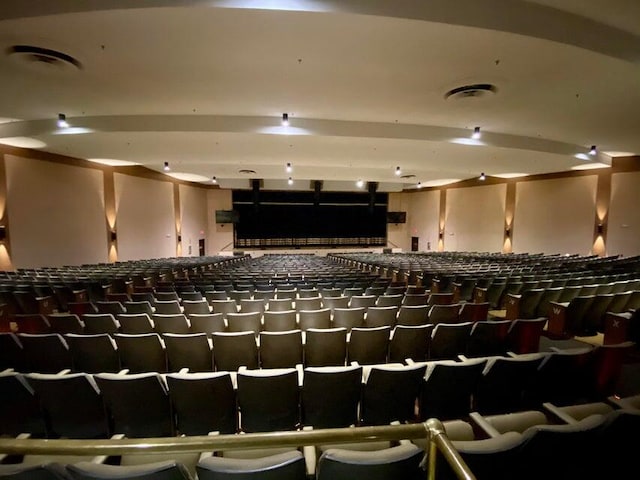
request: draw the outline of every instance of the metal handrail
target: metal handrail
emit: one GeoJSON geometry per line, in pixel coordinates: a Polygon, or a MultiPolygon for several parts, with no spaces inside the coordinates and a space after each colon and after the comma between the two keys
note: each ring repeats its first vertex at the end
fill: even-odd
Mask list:
{"type": "Polygon", "coordinates": [[[475,477],[448,438],[441,422],[437,419],[429,419],[423,423],[326,429],[277,432],[149,438],[115,438],[94,440],[62,439],[0,438],[0,453],[19,455],[27,454],[44,455],[114,455],[160,453],[165,452],[212,452],[225,450],[291,446],[305,446],[338,443],[367,442],[407,439],[427,439],[427,480],[435,480],[437,452],[439,450],[456,475],[459,480],[475,480],[475,477]]]}

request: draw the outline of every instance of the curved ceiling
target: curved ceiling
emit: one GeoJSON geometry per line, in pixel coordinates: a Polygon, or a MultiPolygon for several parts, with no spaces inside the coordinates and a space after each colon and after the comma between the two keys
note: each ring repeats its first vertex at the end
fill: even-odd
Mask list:
{"type": "Polygon", "coordinates": [[[263,179],[274,188],[311,188],[310,180],[323,180],[336,189],[356,189],[355,180],[378,182],[381,190],[394,191],[477,177],[482,171],[490,176],[536,174],[565,171],[597,163],[609,166],[612,156],[640,154],[640,3],[634,0],[456,0],[250,0],[42,1],[3,0],[0,5],[0,143],[19,145],[28,140],[40,150],[120,165],[130,162],[161,172],[166,161],[175,177],[209,184],[214,175],[221,187],[248,188],[250,178],[239,170],[255,170],[249,177],[263,179]],[[475,84],[491,84],[496,91],[483,95],[445,95],[454,88],[475,84]],[[64,113],[71,128],[57,128],[57,114],[64,113]],[[281,126],[282,113],[289,113],[290,126],[281,126]],[[481,129],[481,139],[470,139],[475,126],[481,129]],[[598,146],[597,156],[587,154],[592,144],[598,146]],[[25,45],[45,50],[25,53],[25,45]]]}

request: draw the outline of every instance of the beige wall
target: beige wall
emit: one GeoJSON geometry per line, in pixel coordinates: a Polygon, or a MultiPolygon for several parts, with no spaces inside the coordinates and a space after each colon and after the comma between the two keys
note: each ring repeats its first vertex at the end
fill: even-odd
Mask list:
{"type": "MultiPolygon", "coordinates": [[[[6,194],[0,195],[0,205],[6,212],[5,222],[8,226],[8,239],[0,248],[4,268],[22,268],[108,262],[108,240],[104,201],[112,196],[106,188],[113,184],[117,238],[117,260],[140,259],[198,255],[198,239],[206,238],[206,255],[233,252],[233,226],[215,224],[215,210],[232,208],[231,190],[210,189],[126,174],[79,166],[68,160],[60,162],[35,159],[21,153],[5,152],[2,172],[6,185],[6,194]],[[182,233],[182,250],[177,248],[176,230],[182,233]]],[[[514,252],[570,253],[589,254],[594,247],[597,196],[607,227],[604,234],[607,255],[640,256],[640,171],[616,172],[594,172],[581,176],[542,180],[523,179],[511,184],[515,199],[512,239],[514,252]]],[[[412,235],[420,238],[420,251],[437,250],[440,203],[445,197],[445,250],[499,252],[503,248],[507,186],[500,184],[415,192],[390,193],[388,210],[407,212],[407,224],[388,224],[388,245],[398,250],[410,251],[412,235]]]]}
{"type": "Polygon", "coordinates": [[[593,243],[593,238],[597,181],[596,175],[539,181],[526,181],[517,183],[513,241],[513,253],[527,252],[532,253],[562,254],[567,253],[590,254],[593,243]]]}
{"type": "Polygon", "coordinates": [[[146,259],[172,257],[176,255],[176,226],[174,209],[173,186],[171,182],[160,181],[120,174],[114,174],[114,180],[117,217],[116,224],[118,239],[118,260],[123,261],[138,259],[146,259]]]}
{"type": "Polygon", "coordinates": [[[409,208],[409,195],[401,193],[389,193],[388,198],[388,211],[402,211],[407,212],[407,223],[401,224],[387,224],[387,239],[388,247],[395,248],[399,248],[406,251],[410,251],[410,239],[408,223],[410,220],[410,216],[408,212],[409,208]]]}
{"type": "Polygon", "coordinates": [[[408,233],[409,237],[415,236],[419,238],[419,251],[437,251],[439,230],[438,225],[439,214],[440,192],[435,190],[410,194],[406,194],[408,199],[408,213],[407,211],[408,233]]]}
{"type": "Polygon", "coordinates": [[[208,231],[206,251],[207,249],[207,255],[216,255],[224,251],[229,252],[233,251],[233,243],[234,237],[232,224],[215,224],[215,210],[232,210],[232,192],[228,190],[213,189],[207,191],[207,209],[208,231]]]}
{"type": "Polygon", "coordinates": [[[501,252],[503,244],[503,230],[505,214],[506,192],[506,184],[476,187],[462,188],[452,188],[447,190],[444,247],[446,251],[501,252]]]}
{"type": "Polygon", "coordinates": [[[11,250],[11,256],[14,268],[27,268],[51,266],[76,265],[86,263],[107,262],[107,230],[104,209],[103,176],[101,171],[9,155],[5,155],[7,191],[7,207],[9,214],[11,250]]]}
{"type": "Polygon", "coordinates": [[[640,172],[628,172],[612,174],[611,195],[607,233],[606,251],[608,255],[616,255],[633,256],[640,255],[640,172]]]}
{"type": "Polygon", "coordinates": [[[208,227],[207,216],[207,189],[183,185],[179,186],[181,227],[180,228],[182,239],[182,256],[199,256],[199,239],[205,239],[208,227]]]}

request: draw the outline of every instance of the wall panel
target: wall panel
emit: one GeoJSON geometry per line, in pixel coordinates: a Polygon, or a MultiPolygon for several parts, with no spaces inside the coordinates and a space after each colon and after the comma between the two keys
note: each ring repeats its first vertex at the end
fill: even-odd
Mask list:
{"type": "Polygon", "coordinates": [[[9,155],[5,155],[6,164],[7,204],[10,219],[11,253],[14,268],[28,268],[48,266],[76,265],[86,263],[107,262],[107,235],[105,218],[102,171],[9,155]]]}
{"type": "Polygon", "coordinates": [[[593,236],[597,182],[597,175],[539,181],[525,181],[517,183],[513,244],[513,253],[531,253],[562,254],[567,253],[590,254],[593,242],[593,236]]]}
{"type": "Polygon", "coordinates": [[[439,212],[440,192],[437,190],[431,190],[417,193],[407,194],[408,200],[408,210],[407,214],[408,230],[409,237],[419,237],[419,251],[436,251],[438,246],[439,220],[439,212]]]}
{"type": "Polygon", "coordinates": [[[501,252],[503,247],[505,214],[506,184],[497,184],[478,187],[460,188],[451,188],[447,190],[447,196],[444,245],[444,250],[450,251],[501,252]]]}
{"type": "Polygon", "coordinates": [[[207,190],[201,188],[184,185],[179,185],[180,199],[180,211],[181,224],[180,228],[182,239],[182,256],[199,256],[198,244],[199,240],[206,238],[207,224],[207,190]]]}
{"type": "Polygon", "coordinates": [[[611,195],[607,233],[606,250],[608,255],[616,255],[633,256],[640,255],[640,172],[627,172],[625,173],[617,173],[612,175],[611,195]]]}
{"type": "Polygon", "coordinates": [[[116,226],[118,238],[118,259],[122,261],[144,259],[174,257],[176,253],[176,230],[174,210],[173,187],[172,183],[119,174],[114,175],[116,203],[116,226]]]}

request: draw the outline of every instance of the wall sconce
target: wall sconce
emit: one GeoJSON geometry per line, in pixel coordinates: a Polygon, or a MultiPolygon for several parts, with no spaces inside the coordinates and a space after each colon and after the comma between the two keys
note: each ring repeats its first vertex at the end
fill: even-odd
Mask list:
{"type": "Polygon", "coordinates": [[[0,242],[4,242],[4,241],[6,238],[6,226],[2,225],[0,225],[0,242]]]}
{"type": "Polygon", "coordinates": [[[177,237],[177,241],[180,242],[182,241],[182,238],[180,234],[178,234],[177,237]]]}
{"type": "Polygon", "coordinates": [[[439,239],[442,240],[444,236],[444,231],[441,230],[439,233],[439,239]]]}
{"type": "Polygon", "coordinates": [[[111,241],[114,242],[117,240],[117,235],[116,231],[111,231],[110,234],[111,241]]]}
{"type": "Polygon", "coordinates": [[[604,225],[601,223],[600,222],[597,226],[597,231],[598,235],[602,235],[604,232],[604,225]]]}
{"type": "Polygon", "coordinates": [[[511,230],[510,232],[510,228],[508,225],[505,230],[505,236],[508,238],[510,238],[511,230]]]}

